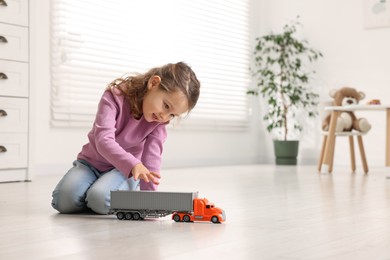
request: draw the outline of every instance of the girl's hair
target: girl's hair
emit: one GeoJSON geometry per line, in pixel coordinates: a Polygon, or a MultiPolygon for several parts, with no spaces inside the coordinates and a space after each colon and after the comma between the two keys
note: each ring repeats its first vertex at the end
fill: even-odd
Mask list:
{"type": "Polygon", "coordinates": [[[162,90],[168,92],[173,92],[180,91],[184,93],[188,100],[189,112],[194,108],[198,100],[200,92],[200,83],[192,69],[184,62],[179,62],[175,64],[170,63],[163,66],[150,69],[149,71],[143,74],[138,74],[116,79],[108,85],[107,89],[111,89],[113,87],[119,89],[124,96],[129,102],[132,115],[137,119],[141,118],[142,114],[142,102],[148,90],[147,84],[150,78],[156,75],[160,77],[161,81],[159,87],[162,90]]]}

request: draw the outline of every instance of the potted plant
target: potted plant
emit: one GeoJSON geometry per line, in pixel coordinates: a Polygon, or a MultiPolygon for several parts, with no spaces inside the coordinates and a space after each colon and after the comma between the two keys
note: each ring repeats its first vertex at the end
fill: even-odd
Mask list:
{"type": "Polygon", "coordinates": [[[300,25],[298,21],[294,21],[291,25],[285,25],[282,32],[278,34],[272,33],[256,38],[256,44],[254,52],[254,60],[253,75],[256,79],[257,85],[254,89],[248,90],[247,94],[257,95],[261,94],[267,104],[267,110],[263,118],[267,123],[267,130],[272,133],[277,134],[277,136],[274,140],[274,147],[276,159],[276,164],[296,164],[297,160],[299,141],[294,139],[293,133],[297,134],[303,130],[303,126],[299,119],[299,116],[315,117],[318,114],[317,107],[319,100],[319,96],[308,83],[311,75],[316,71],[309,69],[308,65],[324,55],[320,52],[310,48],[307,41],[297,39],[295,35],[297,31],[297,25],[300,25]]]}

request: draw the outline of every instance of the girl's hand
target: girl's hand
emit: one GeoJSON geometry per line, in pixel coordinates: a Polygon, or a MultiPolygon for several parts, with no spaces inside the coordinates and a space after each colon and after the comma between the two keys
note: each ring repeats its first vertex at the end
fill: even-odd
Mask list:
{"type": "Polygon", "coordinates": [[[157,185],[159,184],[158,178],[159,180],[161,176],[157,173],[153,172],[150,172],[142,163],[138,163],[140,164],[135,165],[131,172],[133,176],[134,180],[142,179],[143,180],[148,183],[151,181],[153,183],[157,185]]]}

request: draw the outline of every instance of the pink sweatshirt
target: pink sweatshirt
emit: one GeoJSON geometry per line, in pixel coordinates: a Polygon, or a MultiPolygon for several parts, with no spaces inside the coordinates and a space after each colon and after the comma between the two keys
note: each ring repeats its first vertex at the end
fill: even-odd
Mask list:
{"type": "MultiPolygon", "coordinates": [[[[86,161],[94,167],[103,172],[116,168],[126,177],[131,177],[131,170],[137,164],[142,162],[150,171],[160,173],[161,159],[163,148],[163,144],[166,139],[167,135],[165,124],[154,122],[147,122],[143,116],[138,120],[134,119],[130,112],[130,108],[128,103],[120,93],[118,89],[113,88],[112,90],[105,91],[98,105],[98,109],[93,127],[88,135],[89,143],[85,144],[82,149],[77,158],[86,161]]],[[[140,180],[140,190],[156,190],[157,186],[151,182],[147,183],[142,180],[140,180]]]]}

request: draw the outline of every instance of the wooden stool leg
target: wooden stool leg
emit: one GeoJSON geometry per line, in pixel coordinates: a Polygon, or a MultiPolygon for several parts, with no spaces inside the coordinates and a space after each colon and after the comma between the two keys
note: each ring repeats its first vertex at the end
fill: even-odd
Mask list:
{"type": "Polygon", "coordinates": [[[325,148],[327,139],[327,135],[324,135],[322,145],[321,152],[318,164],[318,172],[321,172],[322,166],[323,160],[324,162],[325,148]]]}
{"type": "Polygon", "coordinates": [[[356,168],[355,156],[354,143],[353,136],[349,136],[350,153],[351,159],[351,164],[352,172],[355,172],[356,168]]]}
{"type": "Polygon", "coordinates": [[[358,142],[361,156],[363,167],[365,173],[368,173],[368,168],[365,152],[363,143],[362,136],[358,136],[358,142]]]}
{"type": "MultiPolygon", "coordinates": [[[[330,157],[331,155],[331,160],[329,166],[329,172],[330,174],[333,170],[334,156],[334,148],[333,149],[331,151],[330,157]]],[[[334,140],[333,147],[334,147],[335,147],[336,143],[336,137],[334,140]]]]}
{"type": "Polygon", "coordinates": [[[329,127],[327,142],[326,146],[325,151],[324,161],[323,164],[328,166],[328,172],[331,173],[333,169],[333,160],[335,144],[335,138],[336,140],[335,132],[337,120],[337,117],[340,115],[341,111],[339,111],[334,110],[331,114],[330,126],[329,127]]]}

